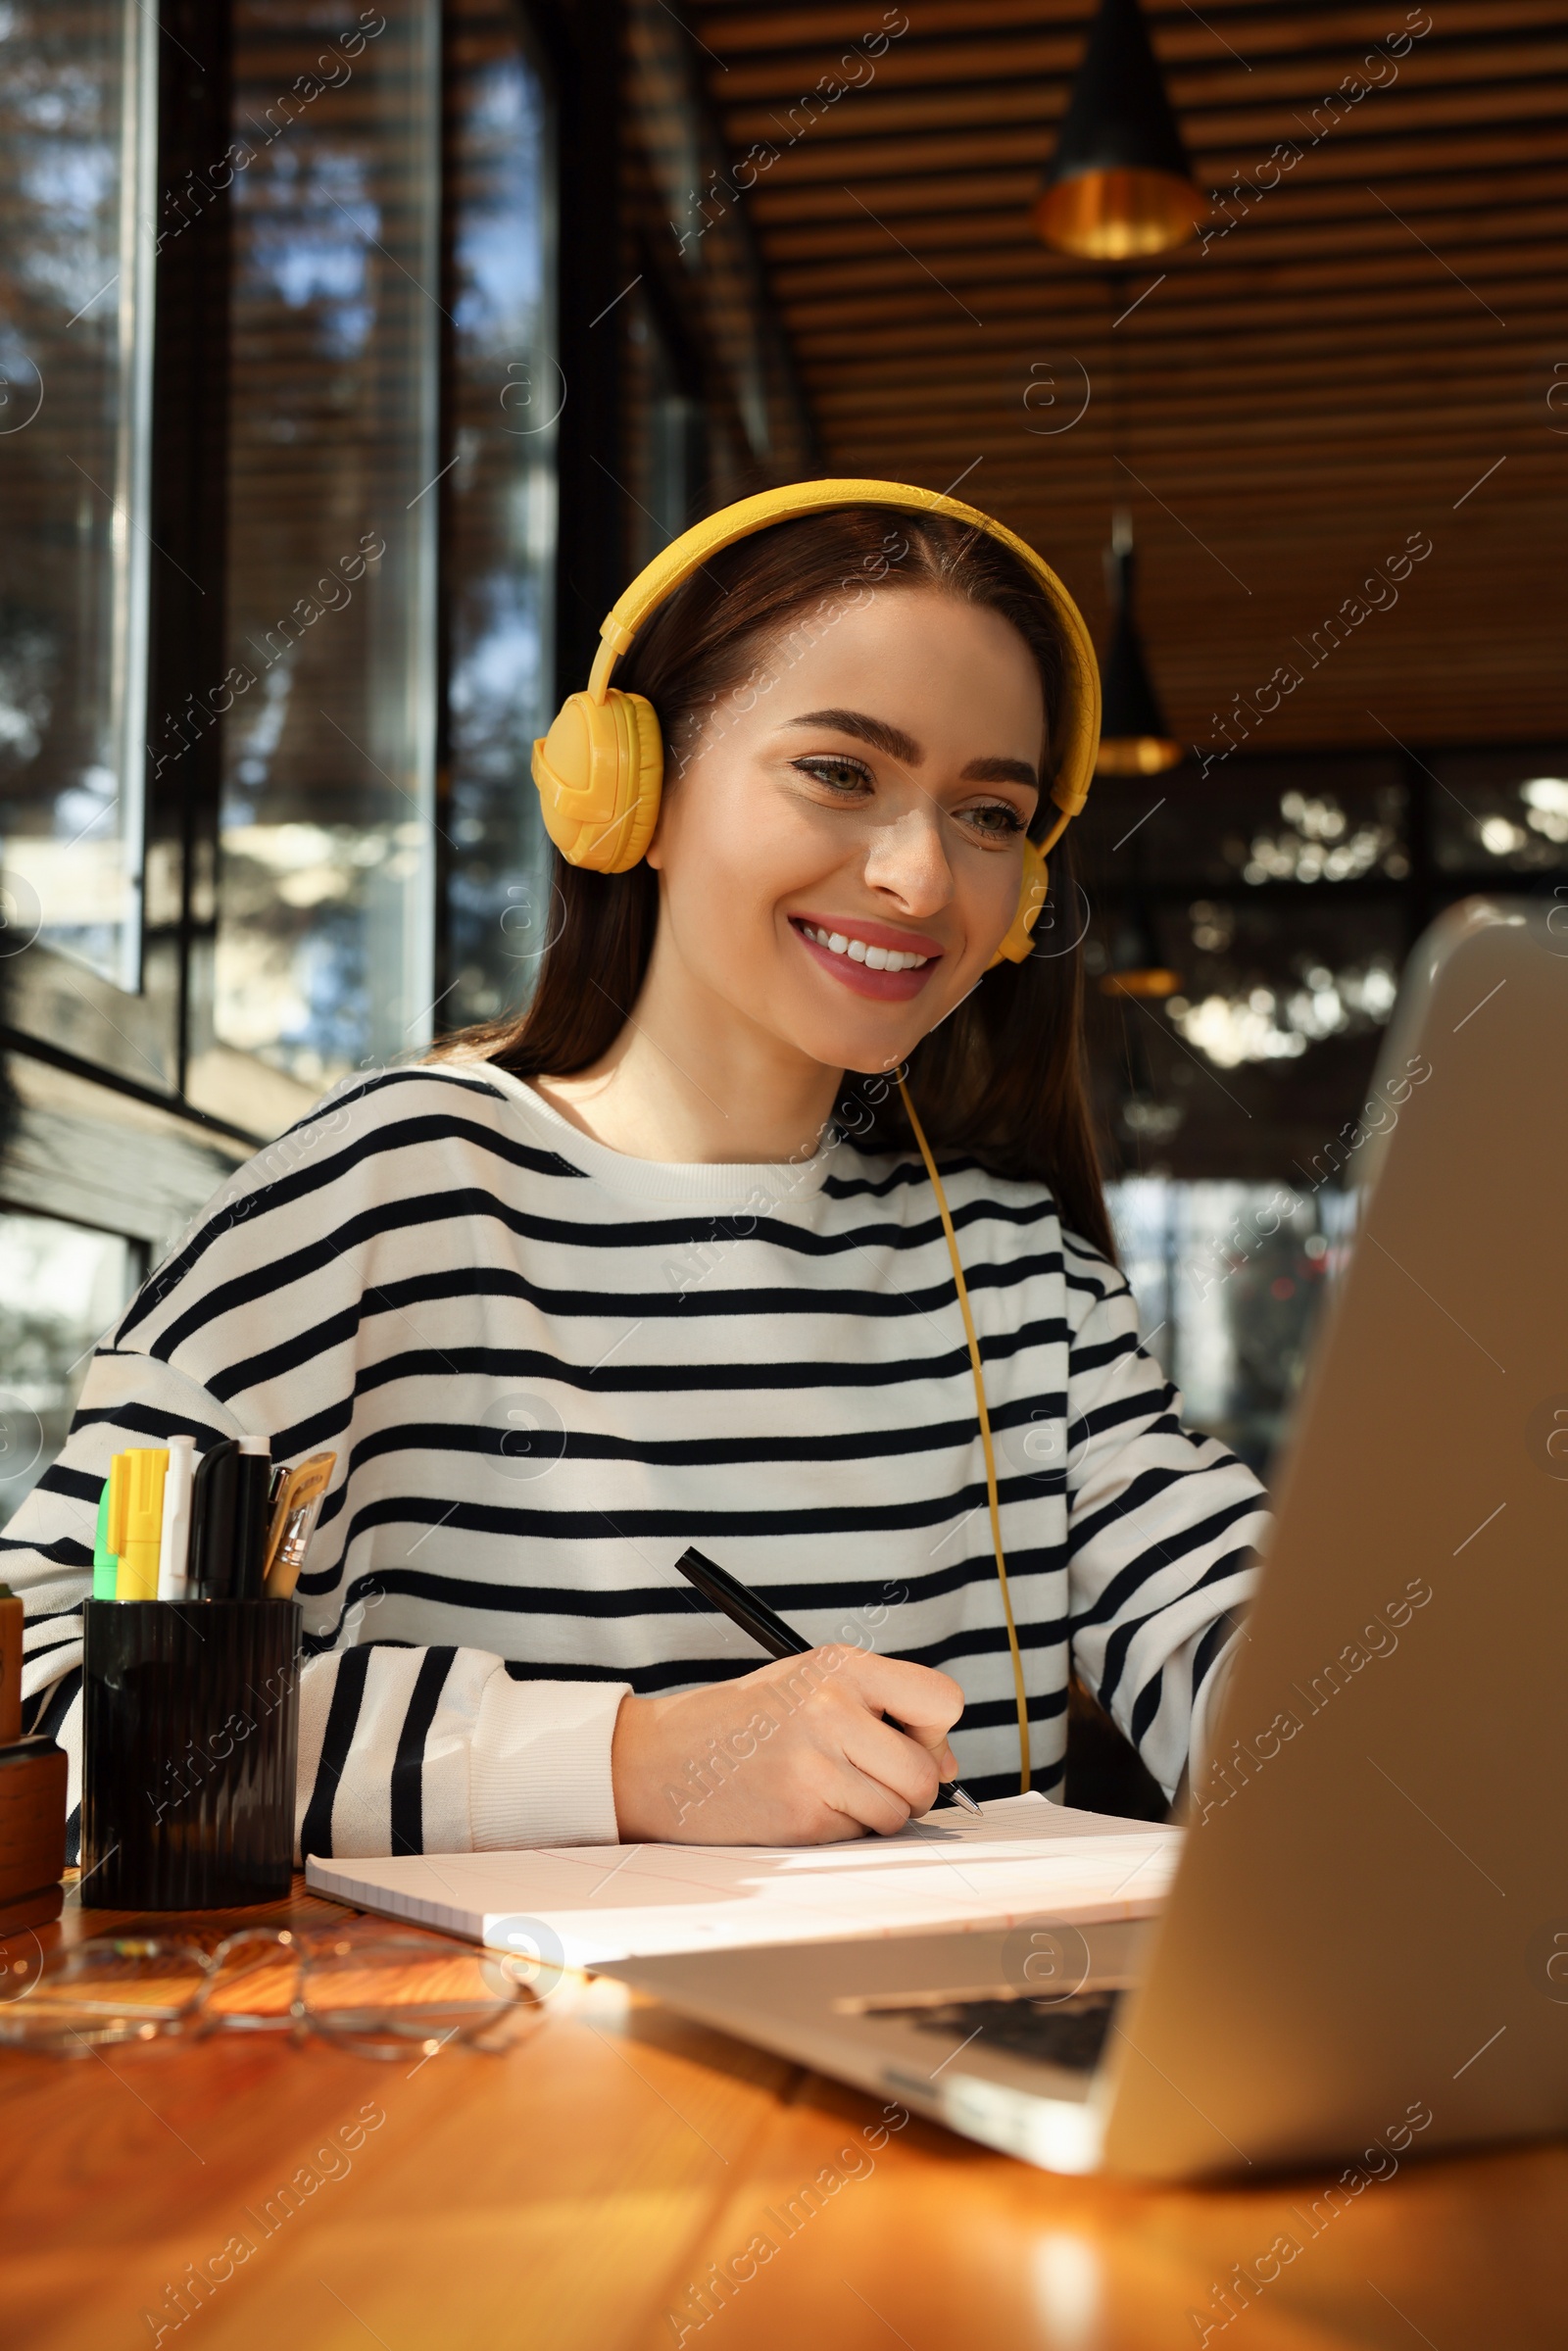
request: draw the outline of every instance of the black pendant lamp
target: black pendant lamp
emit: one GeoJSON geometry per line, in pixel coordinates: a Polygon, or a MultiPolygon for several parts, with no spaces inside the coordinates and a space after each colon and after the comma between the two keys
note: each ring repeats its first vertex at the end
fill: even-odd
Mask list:
{"type": "Polygon", "coordinates": [[[1182,745],[1173,737],[1149,672],[1133,611],[1134,554],[1131,517],[1119,508],[1113,516],[1111,543],[1104,556],[1107,592],[1114,621],[1109,651],[1102,667],[1102,725],[1097,771],[1114,775],[1152,775],[1177,763],[1183,756],[1182,745]]]}
{"type": "Polygon", "coordinates": [[[1137,0],[1101,0],[1033,219],[1041,239],[1066,253],[1101,262],[1122,262],[1162,254],[1185,241],[1209,209],[1194,184],[1189,160],[1137,0]]]}
{"type": "Polygon", "coordinates": [[[1180,975],[1162,962],[1147,908],[1136,896],[1123,909],[1113,935],[1110,965],[1098,982],[1102,993],[1114,997],[1163,1000],[1178,992],[1182,984],[1180,975]]]}

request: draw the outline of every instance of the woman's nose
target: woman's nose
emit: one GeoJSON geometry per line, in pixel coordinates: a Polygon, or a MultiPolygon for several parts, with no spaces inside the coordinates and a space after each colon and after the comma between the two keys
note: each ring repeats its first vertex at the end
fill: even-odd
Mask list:
{"type": "Polygon", "coordinates": [[[869,885],[897,899],[902,908],[911,916],[929,916],[948,904],[953,894],[953,875],[942,839],[940,811],[934,808],[913,808],[875,829],[866,857],[865,878],[869,885]]]}

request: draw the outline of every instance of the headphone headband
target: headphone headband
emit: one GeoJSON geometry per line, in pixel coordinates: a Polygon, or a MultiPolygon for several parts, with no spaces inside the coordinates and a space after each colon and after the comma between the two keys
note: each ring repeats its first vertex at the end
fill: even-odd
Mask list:
{"type": "Polygon", "coordinates": [[[776,523],[831,510],[866,508],[947,515],[1006,548],[1040,587],[1053,614],[1064,660],[1056,708],[1051,711],[1051,797],[1059,813],[1042,841],[1024,840],[1018,909],[992,961],[1026,959],[1048,887],[1047,855],[1087,799],[1097,757],[1101,719],[1101,683],[1092,642],[1075,603],[1055,574],[1026,542],[989,515],[948,495],[882,479],[835,478],[792,485],[744,499],[685,531],[638,574],[606,618],[587,689],[569,696],[545,736],[534,743],[532,768],[549,836],[569,863],[608,873],[625,872],[642,860],[657,825],[662,790],[663,749],[658,713],[646,697],[611,685],[614,664],[627,651],[647,618],[716,552],[776,523]]]}
{"type": "Polygon", "coordinates": [[[865,506],[944,514],[982,532],[1007,549],[1043,589],[1058,628],[1065,658],[1060,710],[1053,716],[1054,779],[1050,795],[1065,819],[1079,812],[1087,802],[1099,746],[1101,715],[1100,674],[1092,641],[1077,607],[1059,578],[1028,543],[988,514],[946,494],[883,479],[832,478],[764,491],[731,505],[686,530],[658,555],[628,586],[605,619],[588,688],[590,698],[603,704],[616,661],[627,652],[644,621],[717,552],[778,522],[827,511],[865,506]]]}

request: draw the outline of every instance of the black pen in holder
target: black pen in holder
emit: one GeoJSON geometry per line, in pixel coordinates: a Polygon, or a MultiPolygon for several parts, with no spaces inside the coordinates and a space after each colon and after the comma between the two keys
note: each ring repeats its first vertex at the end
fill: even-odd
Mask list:
{"type": "Polygon", "coordinates": [[[144,1910],[238,1907],[279,1899],[291,1886],[298,1735],[301,1609],[294,1600],[218,1599],[205,1601],[85,1601],[81,1895],[84,1906],[144,1910]]]}

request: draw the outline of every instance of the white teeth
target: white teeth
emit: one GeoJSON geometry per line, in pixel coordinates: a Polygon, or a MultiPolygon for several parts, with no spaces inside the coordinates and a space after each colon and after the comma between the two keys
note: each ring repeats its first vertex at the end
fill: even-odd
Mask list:
{"type": "Polygon", "coordinates": [[[923,967],[931,958],[912,953],[870,947],[864,942],[838,931],[829,932],[824,927],[802,924],[807,936],[835,955],[848,955],[850,959],[863,963],[869,968],[893,972],[923,967]]]}

